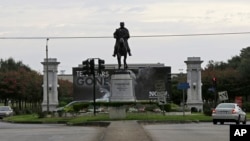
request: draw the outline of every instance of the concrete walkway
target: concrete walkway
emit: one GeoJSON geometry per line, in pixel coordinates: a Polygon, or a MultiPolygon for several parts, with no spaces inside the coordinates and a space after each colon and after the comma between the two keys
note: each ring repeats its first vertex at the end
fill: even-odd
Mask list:
{"type": "Polygon", "coordinates": [[[111,123],[104,132],[104,134],[100,137],[99,141],[152,141],[152,139],[148,136],[147,132],[145,132],[142,126],[135,121],[112,121],[111,123]]]}

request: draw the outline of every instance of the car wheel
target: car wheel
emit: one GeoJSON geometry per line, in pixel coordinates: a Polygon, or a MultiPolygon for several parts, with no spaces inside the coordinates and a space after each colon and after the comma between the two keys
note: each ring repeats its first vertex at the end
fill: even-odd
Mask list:
{"type": "Polygon", "coordinates": [[[240,115],[236,121],[237,126],[239,124],[240,124],[240,115]]]}
{"type": "Polygon", "coordinates": [[[247,120],[246,116],[244,120],[242,123],[242,124],[246,124],[247,120]]]}
{"type": "Polygon", "coordinates": [[[214,118],[213,123],[213,124],[217,124],[217,122],[214,118]]]}

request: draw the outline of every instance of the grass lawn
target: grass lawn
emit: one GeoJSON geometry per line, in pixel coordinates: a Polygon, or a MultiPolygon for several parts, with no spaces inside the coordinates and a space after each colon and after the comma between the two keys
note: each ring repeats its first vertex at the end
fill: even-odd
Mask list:
{"type": "Polygon", "coordinates": [[[9,117],[7,117],[3,119],[4,121],[20,123],[62,123],[77,124],[85,122],[96,121],[102,121],[121,120],[128,120],[157,121],[211,121],[211,117],[210,116],[206,116],[202,114],[181,115],[165,115],[157,113],[158,114],[152,113],[127,113],[126,118],[122,119],[111,119],[109,118],[109,114],[98,113],[94,116],[91,112],[91,114],[87,114],[83,116],[69,117],[54,117],[38,118],[38,115],[34,114],[28,115],[20,115],[9,117]]]}
{"type": "MultiPolygon", "coordinates": [[[[212,117],[210,116],[205,116],[204,114],[198,113],[186,115],[165,115],[157,113],[127,113],[126,118],[122,119],[111,119],[109,118],[109,114],[99,113],[97,113],[94,117],[93,113],[88,114],[74,117],[53,117],[39,118],[38,115],[34,114],[26,115],[20,115],[9,117],[4,118],[3,120],[8,122],[23,123],[64,123],[71,124],[71,125],[89,122],[107,121],[120,120],[128,120],[149,121],[156,121],[165,122],[163,121],[170,122],[178,122],[193,121],[198,122],[196,121],[203,122],[212,122],[212,117]]],[[[250,120],[250,113],[247,113],[248,120],[250,120]]]]}

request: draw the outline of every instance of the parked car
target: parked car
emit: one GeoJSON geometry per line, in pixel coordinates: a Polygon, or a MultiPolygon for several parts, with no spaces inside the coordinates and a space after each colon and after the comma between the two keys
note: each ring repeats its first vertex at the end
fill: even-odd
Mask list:
{"type": "Polygon", "coordinates": [[[0,106],[0,118],[11,116],[13,115],[13,109],[9,106],[0,106]]]}
{"type": "Polygon", "coordinates": [[[72,106],[75,104],[83,103],[87,101],[73,101],[64,106],[56,108],[54,111],[56,112],[65,110],[65,108],[72,106]]]}
{"type": "Polygon", "coordinates": [[[215,109],[213,109],[212,114],[212,116],[213,124],[217,124],[217,122],[220,122],[220,124],[224,124],[224,122],[236,122],[236,124],[240,124],[241,121],[243,123],[241,124],[246,124],[247,120],[246,113],[235,103],[221,103],[217,105],[215,109]]]}

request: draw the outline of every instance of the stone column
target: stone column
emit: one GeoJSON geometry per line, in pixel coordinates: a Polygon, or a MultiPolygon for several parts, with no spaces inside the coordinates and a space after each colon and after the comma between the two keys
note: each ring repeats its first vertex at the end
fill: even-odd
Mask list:
{"type": "Polygon", "coordinates": [[[189,83],[190,87],[187,91],[187,105],[190,109],[195,108],[199,111],[203,111],[203,107],[202,94],[201,88],[202,84],[201,79],[201,63],[204,62],[200,60],[200,57],[188,57],[188,59],[187,61],[183,61],[187,64],[187,82],[189,83]]]}
{"type": "Polygon", "coordinates": [[[43,98],[42,107],[42,111],[47,111],[47,106],[49,102],[49,111],[54,111],[56,108],[58,104],[58,88],[57,90],[58,86],[59,88],[57,75],[58,69],[58,64],[60,64],[61,63],[56,61],[58,60],[54,58],[48,58],[48,62],[47,59],[44,59],[44,62],[40,62],[43,64],[44,68],[43,83],[43,98]],[[48,96],[47,93],[47,85],[48,84],[48,96]],[[48,73],[47,72],[47,65],[48,67],[48,73]],[[47,83],[47,78],[48,78],[48,81],[47,83]],[[48,77],[47,77],[47,73],[48,75],[48,77]]]}

